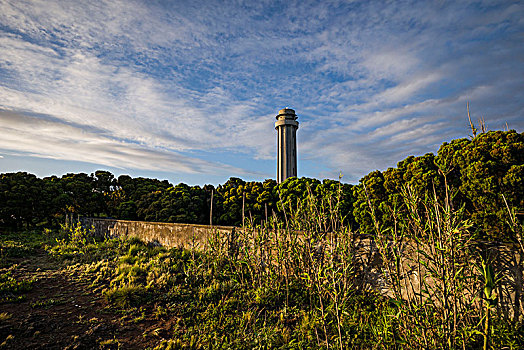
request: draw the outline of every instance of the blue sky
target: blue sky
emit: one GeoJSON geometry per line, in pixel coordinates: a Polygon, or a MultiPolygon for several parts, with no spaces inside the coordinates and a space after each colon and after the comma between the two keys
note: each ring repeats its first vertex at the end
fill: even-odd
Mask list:
{"type": "Polygon", "coordinates": [[[109,1],[0,0],[0,172],[27,171],[41,176],[106,169],[118,175],[146,176],[191,184],[224,183],[231,175],[252,181],[275,177],[275,116],[280,108],[294,107],[299,119],[298,142],[299,176],[337,179],[342,172],[344,182],[355,183],[372,169],[385,170],[408,156],[436,152],[442,142],[470,135],[465,105],[469,101],[473,121],[483,116],[489,129],[524,131],[524,4],[520,1],[200,1],[109,1]]]}

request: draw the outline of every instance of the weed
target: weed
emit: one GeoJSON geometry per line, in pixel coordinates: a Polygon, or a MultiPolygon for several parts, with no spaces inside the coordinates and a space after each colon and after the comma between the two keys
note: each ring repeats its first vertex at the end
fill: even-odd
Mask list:
{"type": "Polygon", "coordinates": [[[0,274],[0,303],[13,302],[21,301],[25,299],[25,297],[23,294],[31,290],[34,280],[22,280],[20,281],[13,277],[11,271],[0,274]]]}
{"type": "MultiPolygon", "coordinates": [[[[369,208],[377,231],[369,236],[359,236],[348,228],[339,214],[336,197],[330,200],[315,198],[312,191],[291,210],[286,209],[283,222],[275,214],[257,226],[245,217],[243,228],[227,235],[217,232],[209,238],[208,250],[200,251],[149,246],[136,239],[112,239],[94,240],[77,227],[63,233],[54,246],[48,246],[49,253],[61,261],[103,295],[111,310],[123,314],[122,323],[169,319],[171,339],[161,340],[157,349],[231,348],[236,349],[270,348],[311,349],[381,348],[386,349],[480,348],[487,334],[491,348],[516,349],[523,346],[524,334],[521,320],[500,317],[499,304],[490,304],[489,313],[480,296],[489,284],[492,294],[485,294],[485,299],[493,300],[500,287],[486,266],[484,275],[474,265],[480,265],[478,246],[470,232],[471,224],[464,209],[452,202],[447,194],[419,196],[407,186],[402,195],[402,207],[389,210],[395,227],[387,231],[373,215],[373,204],[369,208]]],[[[160,336],[161,327],[143,333],[150,340],[160,336]]],[[[116,339],[106,346],[121,346],[116,339]]],[[[43,301],[33,307],[46,307],[43,301]]],[[[514,230],[522,229],[515,223],[514,230]]]]}
{"type": "Polygon", "coordinates": [[[53,306],[57,305],[61,305],[67,302],[64,298],[49,298],[51,299],[39,300],[33,303],[31,303],[31,307],[34,308],[43,308],[47,309],[53,306]]]}
{"type": "Polygon", "coordinates": [[[117,339],[109,339],[107,340],[101,341],[99,344],[99,348],[103,350],[117,350],[121,348],[120,343],[117,339]]]}
{"type": "Polygon", "coordinates": [[[154,315],[156,319],[161,319],[167,316],[168,315],[168,311],[165,307],[158,305],[156,309],[155,310],[154,315]]]}
{"type": "Polygon", "coordinates": [[[9,334],[4,341],[0,344],[0,348],[2,348],[6,347],[13,341],[14,337],[12,334],[9,334]]]}
{"type": "Polygon", "coordinates": [[[121,309],[125,309],[131,307],[135,307],[139,306],[148,301],[149,297],[147,291],[144,287],[138,286],[125,286],[123,287],[119,287],[108,290],[103,293],[106,300],[109,304],[113,306],[121,309]]]}

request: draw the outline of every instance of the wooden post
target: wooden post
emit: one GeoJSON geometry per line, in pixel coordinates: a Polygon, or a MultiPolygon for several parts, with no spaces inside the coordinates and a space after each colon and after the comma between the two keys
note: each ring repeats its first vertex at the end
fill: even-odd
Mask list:
{"type": "Polygon", "coordinates": [[[214,225],[212,223],[213,206],[213,201],[214,189],[212,189],[211,197],[210,210],[210,226],[214,225]]]}
{"type": "Polygon", "coordinates": [[[268,219],[267,210],[267,203],[265,203],[265,216],[266,226],[267,224],[268,219]]]}

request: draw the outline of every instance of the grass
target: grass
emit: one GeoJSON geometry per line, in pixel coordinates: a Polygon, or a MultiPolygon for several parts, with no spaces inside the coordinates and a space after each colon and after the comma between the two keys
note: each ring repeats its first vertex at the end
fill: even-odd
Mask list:
{"type": "Polygon", "coordinates": [[[49,298],[51,299],[47,299],[39,300],[33,303],[31,303],[31,307],[34,308],[44,308],[48,309],[51,308],[56,305],[60,305],[64,304],[68,301],[67,300],[63,298],[49,298]]]}
{"type": "Polygon", "coordinates": [[[43,232],[34,231],[27,231],[22,234],[18,232],[8,232],[10,233],[0,232],[0,268],[8,268],[21,258],[29,257],[35,254],[37,249],[41,248],[46,244],[52,243],[56,238],[56,233],[50,233],[53,231],[47,230],[43,232]]]}
{"type": "MultiPolygon", "coordinates": [[[[154,340],[156,349],[417,349],[477,349],[483,347],[495,349],[518,349],[524,347],[524,328],[521,319],[503,316],[495,295],[505,281],[489,268],[490,260],[484,260],[470,232],[470,224],[461,208],[453,209],[449,202],[440,203],[434,195],[418,199],[406,188],[403,199],[410,215],[402,217],[394,213],[397,224],[395,231],[381,231],[379,222],[373,235],[374,249],[364,249],[356,243],[364,241],[343,224],[331,202],[315,206],[313,198],[300,203],[293,212],[287,212],[284,222],[272,216],[260,227],[246,221],[243,229],[228,237],[217,234],[209,238],[209,250],[204,252],[175,248],[151,247],[136,239],[92,239],[88,231],[75,227],[41,236],[47,252],[105,301],[109,312],[121,315],[122,324],[156,322],[170,327],[156,326],[143,331],[141,338],[154,340]],[[388,293],[378,293],[370,281],[371,276],[388,286],[388,293]],[[336,232],[326,232],[325,227],[337,227],[336,232]],[[363,255],[370,263],[362,265],[363,255]]],[[[31,287],[31,282],[16,280],[8,271],[2,280],[11,295],[21,295],[31,287]]],[[[25,244],[2,243],[14,247],[11,254],[32,254],[25,244]]],[[[118,348],[122,346],[118,339],[110,339],[98,345],[102,348],[118,348]]],[[[42,302],[34,307],[44,308],[59,304],[61,300],[42,302]]]]}
{"type": "Polygon", "coordinates": [[[21,301],[25,299],[25,293],[29,292],[32,288],[32,284],[34,283],[34,280],[21,280],[17,278],[13,277],[11,271],[0,274],[0,303],[15,302],[21,301]]]}

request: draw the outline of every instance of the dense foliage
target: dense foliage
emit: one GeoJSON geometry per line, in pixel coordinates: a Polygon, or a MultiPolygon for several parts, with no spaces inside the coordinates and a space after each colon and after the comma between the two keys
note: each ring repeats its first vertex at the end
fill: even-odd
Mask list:
{"type": "MultiPolygon", "coordinates": [[[[383,226],[379,229],[394,229],[397,216],[407,210],[401,199],[402,192],[408,190],[421,197],[437,193],[439,197],[446,196],[445,188],[450,188],[451,203],[458,207],[464,205],[476,231],[494,239],[511,239],[510,210],[521,220],[524,209],[524,133],[495,131],[484,133],[472,139],[458,139],[442,145],[436,155],[430,153],[417,157],[410,156],[384,172],[374,171],[362,178],[356,186],[329,180],[320,181],[308,178],[291,178],[280,185],[270,178],[262,182],[247,182],[235,177],[220,185],[191,186],[181,183],[174,186],[167,181],[122,175],[116,178],[109,171],[97,171],[90,175],[83,173],[46,177],[42,179],[24,172],[0,174],[0,227],[29,227],[41,224],[56,226],[68,213],[90,216],[111,217],[121,219],[239,226],[243,223],[259,225],[273,215],[285,220],[285,212],[301,211],[306,199],[312,199],[323,208],[335,209],[344,222],[363,233],[371,233],[377,229],[372,219],[373,214],[383,226]]],[[[333,224],[328,224],[323,230],[333,229],[333,224]]]]}
{"type": "Polygon", "coordinates": [[[331,180],[320,181],[315,179],[303,178],[292,178],[279,186],[274,180],[268,179],[263,182],[246,182],[239,178],[231,177],[225,184],[215,187],[211,185],[199,186],[190,186],[183,183],[173,186],[168,182],[145,178],[132,178],[126,174],[116,178],[109,171],[97,171],[90,175],[84,173],[74,174],[67,174],[59,178],[55,176],[39,179],[34,175],[23,172],[0,174],[0,226],[31,227],[39,224],[54,225],[63,220],[66,214],[106,217],[111,217],[120,219],[219,225],[242,225],[243,215],[246,222],[256,225],[274,214],[282,218],[283,210],[296,209],[300,202],[311,196],[337,207],[343,216],[349,217],[352,206],[352,186],[331,180]]]}
{"type": "Polygon", "coordinates": [[[442,145],[436,155],[429,153],[423,156],[415,157],[411,156],[398,163],[397,168],[390,168],[384,172],[374,171],[367,175],[353,188],[355,199],[353,214],[362,232],[376,232],[373,215],[381,225],[380,229],[394,230],[395,223],[402,213],[406,213],[407,208],[401,199],[403,191],[411,191],[415,195],[422,197],[435,194],[441,199],[447,195],[451,197],[451,204],[457,207],[464,206],[466,213],[473,223],[476,232],[487,238],[500,239],[512,239],[512,216],[516,215],[522,222],[524,209],[524,134],[515,132],[490,131],[471,139],[458,139],[442,145]]]}

